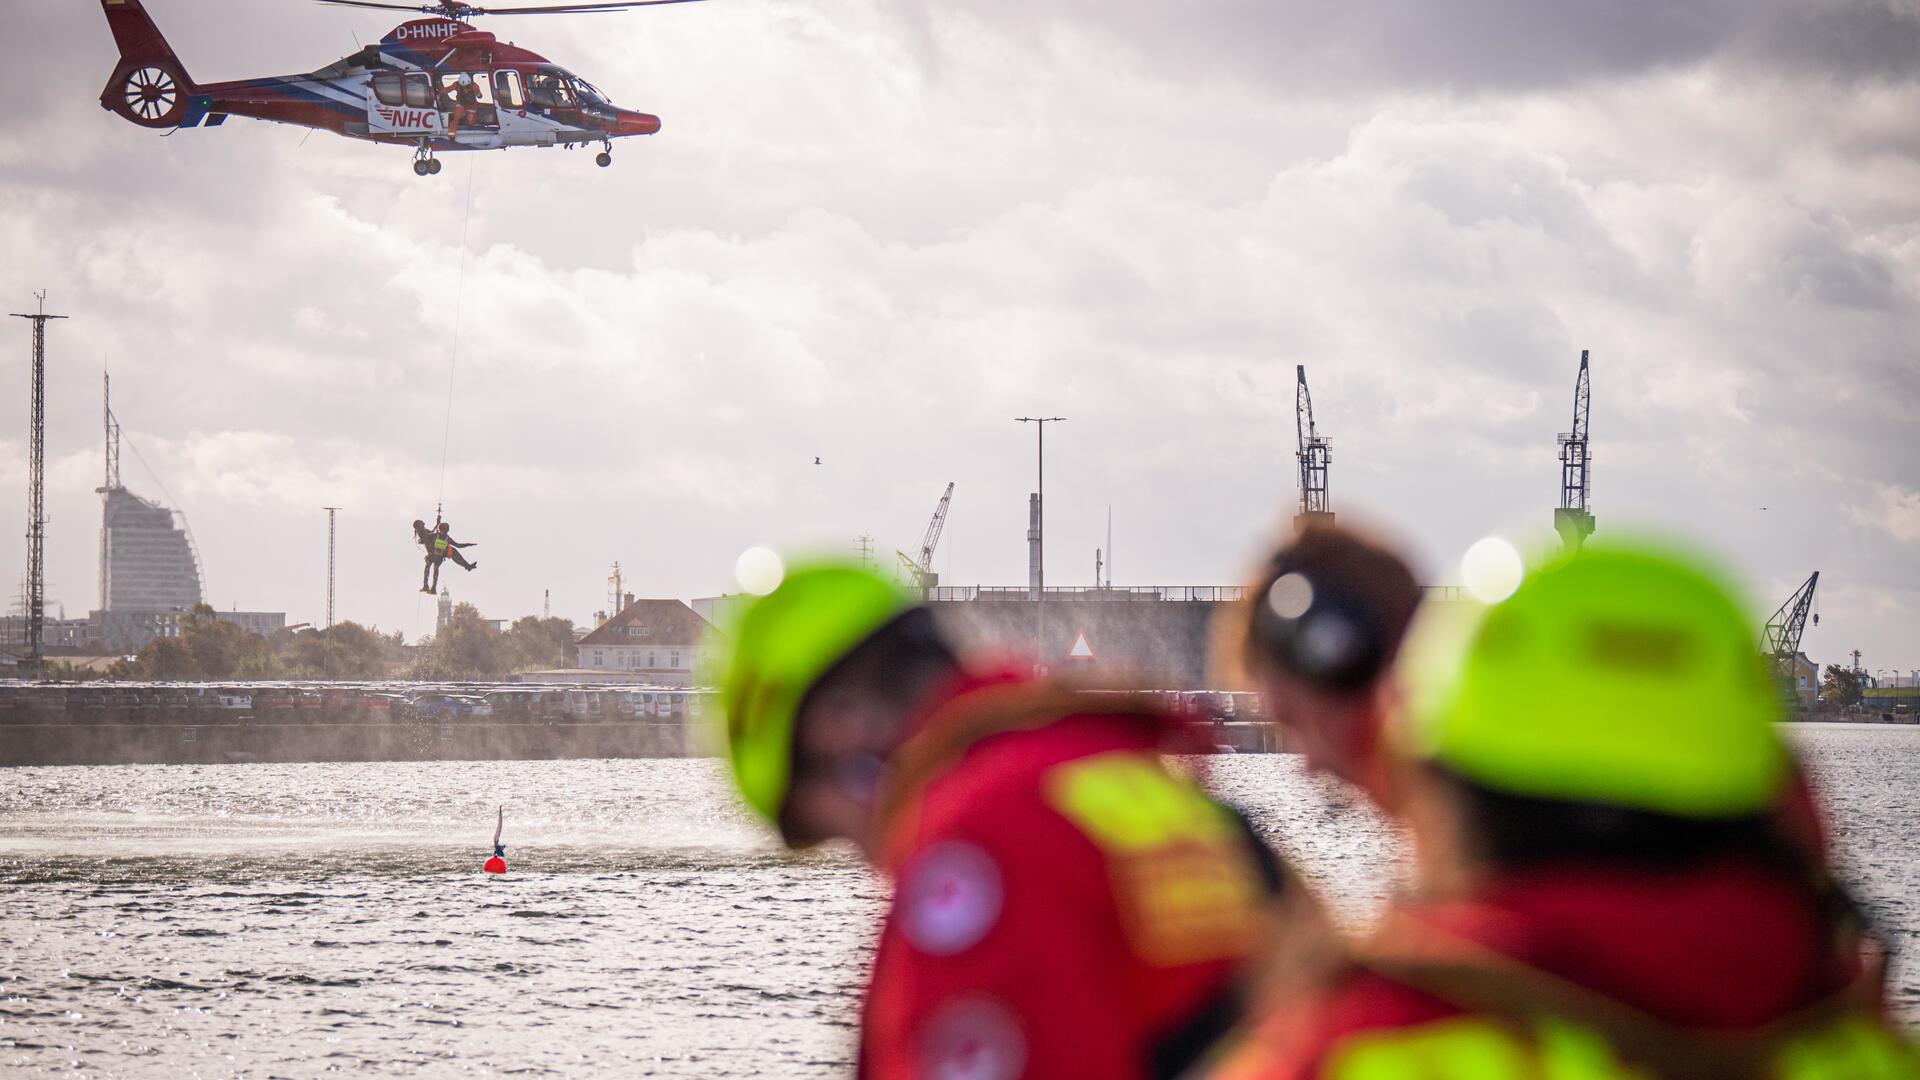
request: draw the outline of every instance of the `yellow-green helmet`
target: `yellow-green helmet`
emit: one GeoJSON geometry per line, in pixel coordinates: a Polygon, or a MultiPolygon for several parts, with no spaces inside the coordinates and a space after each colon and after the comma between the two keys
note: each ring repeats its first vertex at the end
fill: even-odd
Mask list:
{"type": "Polygon", "coordinates": [[[748,805],[770,821],[777,821],[791,780],[792,744],[797,710],[808,691],[857,645],[911,606],[910,598],[897,584],[856,564],[826,562],[789,568],[774,590],[746,604],[716,643],[717,681],[727,752],[733,775],[748,805]]]}
{"type": "Polygon", "coordinates": [[[1468,600],[1430,602],[1411,631],[1400,660],[1409,702],[1402,746],[1486,788],[1524,796],[1615,805],[1690,818],[1725,818],[1758,812],[1773,802],[1788,771],[1788,754],[1775,728],[1781,702],[1762,661],[1752,619],[1731,589],[1696,560],[1653,545],[1600,545],[1529,572],[1508,598],[1489,606],[1468,600]]]}

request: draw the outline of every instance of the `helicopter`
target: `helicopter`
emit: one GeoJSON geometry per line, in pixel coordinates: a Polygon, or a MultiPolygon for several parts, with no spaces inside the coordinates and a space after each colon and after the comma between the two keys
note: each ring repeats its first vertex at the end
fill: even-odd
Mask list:
{"type": "Polygon", "coordinates": [[[660,117],[616,107],[593,85],[535,53],[475,28],[469,20],[479,16],[608,12],[695,0],[644,0],[491,8],[450,0],[413,5],[356,0],[317,0],[331,5],[422,13],[430,17],[403,22],[374,44],[311,73],[201,84],[191,78],[140,0],[100,0],[121,56],[100,99],[102,107],[144,128],[170,130],[220,126],[232,115],[283,123],[373,142],[414,147],[413,171],[422,178],[441,172],[440,152],[600,144],[595,163],[604,168],[612,164],[612,139],[658,133],[660,117]]]}

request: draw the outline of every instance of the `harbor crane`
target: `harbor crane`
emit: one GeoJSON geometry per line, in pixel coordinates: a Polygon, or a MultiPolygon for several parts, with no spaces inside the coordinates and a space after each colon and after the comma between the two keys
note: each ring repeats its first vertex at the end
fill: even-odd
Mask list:
{"type": "MultiPolygon", "coordinates": [[[[1769,618],[1763,630],[1762,652],[1791,710],[1799,703],[1794,681],[1795,658],[1800,653],[1802,637],[1807,625],[1820,574],[1816,570],[1769,618]]],[[[1818,625],[1818,614],[1811,615],[1813,625],[1818,625]]]]}
{"type": "Polygon", "coordinates": [[[938,575],[933,569],[933,557],[943,532],[955,486],[954,482],[949,482],[928,525],[916,554],[911,556],[904,552],[896,552],[900,562],[903,580],[923,594],[938,584],[938,575]]]}
{"type": "Polygon", "coordinates": [[[1568,552],[1578,552],[1595,528],[1595,519],[1589,508],[1590,496],[1589,412],[1590,400],[1589,351],[1582,349],[1575,389],[1572,432],[1562,432],[1558,437],[1559,455],[1562,465],[1559,505],[1554,514],[1554,526],[1568,552]]]}
{"type": "Polygon", "coordinates": [[[1295,528],[1300,529],[1317,524],[1331,525],[1334,520],[1328,487],[1331,454],[1329,438],[1317,434],[1304,365],[1297,365],[1296,411],[1297,451],[1299,482],[1299,509],[1294,522],[1295,528]]]}

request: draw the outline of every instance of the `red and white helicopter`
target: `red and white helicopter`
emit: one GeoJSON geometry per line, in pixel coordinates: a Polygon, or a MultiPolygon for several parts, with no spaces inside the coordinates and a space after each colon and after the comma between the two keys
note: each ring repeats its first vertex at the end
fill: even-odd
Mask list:
{"type": "Polygon", "coordinates": [[[413,146],[415,173],[424,177],[441,171],[437,152],[601,144],[597,165],[611,165],[612,139],[658,132],[659,117],[616,107],[593,85],[529,50],[501,41],[465,21],[475,16],[607,12],[693,0],[632,0],[610,3],[566,3],[529,7],[485,8],[454,0],[415,5],[379,3],[368,0],[318,0],[343,6],[421,12],[433,17],[401,23],[377,43],[312,73],[202,84],[193,80],[139,0],[101,0],[120,53],[119,63],[100,99],[102,107],[146,128],[174,129],[217,126],[235,115],[295,125],[368,141],[413,146]]]}

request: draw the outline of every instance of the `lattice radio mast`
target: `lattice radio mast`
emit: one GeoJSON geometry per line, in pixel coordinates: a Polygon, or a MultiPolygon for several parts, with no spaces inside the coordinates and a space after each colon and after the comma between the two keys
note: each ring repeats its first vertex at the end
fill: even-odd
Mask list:
{"type": "Polygon", "coordinates": [[[48,320],[68,318],[62,315],[50,315],[44,312],[45,291],[34,293],[38,302],[36,313],[12,315],[33,322],[31,364],[28,547],[28,576],[25,614],[27,621],[26,651],[36,678],[44,676],[44,618],[45,596],[44,567],[45,519],[44,508],[45,420],[45,325],[48,320]]]}

